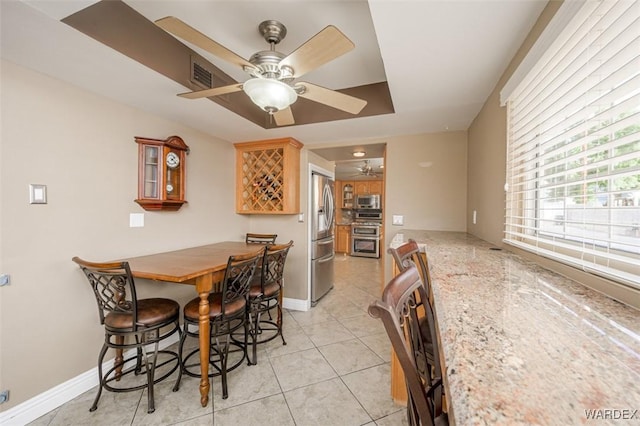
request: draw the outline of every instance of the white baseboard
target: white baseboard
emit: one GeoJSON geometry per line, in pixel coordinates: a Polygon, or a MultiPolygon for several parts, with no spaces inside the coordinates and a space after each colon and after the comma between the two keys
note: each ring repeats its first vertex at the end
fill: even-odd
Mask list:
{"type": "Polygon", "coordinates": [[[284,297],[283,300],[283,308],[286,309],[301,311],[306,311],[310,310],[311,306],[310,301],[306,300],[288,298],[284,297]]]}
{"type": "MultiPolygon", "coordinates": [[[[0,413],[0,425],[13,426],[22,426],[31,422],[57,408],[98,385],[98,371],[97,366],[90,370],[77,376],[38,395],[12,408],[0,413]]],[[[159,348],[163,349],[179,341],[176,333],[163,341],[159,348]]],[[[111,359],[103,363],[103,371],[105,371],[113,365],[111,359]]],[[[130,351],[124,354],[125,358],[133,355],[135,351],[130,351]]]]}

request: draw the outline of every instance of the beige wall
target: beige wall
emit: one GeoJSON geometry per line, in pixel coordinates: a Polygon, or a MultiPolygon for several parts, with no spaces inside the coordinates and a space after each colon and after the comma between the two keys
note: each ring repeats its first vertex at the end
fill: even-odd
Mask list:
{"type": "MultiPolygon", "coordinates": [[[[395,234],[405,229],[418,229],[460,231],[466,231],[467,175],[467,133],[458,131],[387,138],[385,169],[385,249],[395,234]],[[404,226],[396,226],[392,225],[392,215],[404,215],[404,226]]],[[[385,283],[391,278],[391,257],[385,256],[385,283]]]]}
{"type": "MultiPolygon", "coordinates": [[[[246,232],[276,232],[280,241],[294,240],[285,274],[285,298],[304,301],[308,298],[308,216],[307,207],[309,162],[332,171],[334,165],[303,149],[301,153],[300,211],[304,213],[304,222],[298,222],[298,215],[239,215],[235,213],[235,152],[232,144],[112,101],[4,61],[2,65],[2,137],[0,147],[0,227],[0,272],[11,274],[12,284],[0,290],[0,389],[11,389],[11,399],[0,408],[5,411],[93,368],[104,332],[98,322],[96,306],[85,278],[70,259],[74,254],[95,261],[120,258],[226,240],[241,240],[246,232]],[[192,150],[187,159],[187,203],[179,212],[146,212],[133,201],[137,196],[137,147],[133,136],[164,138],[175,134],[181,136],[192,150]],[[29,205],[29,183],[47,184],[49,202],[45,205],[29,205]],[[129,213],[145,213],[144,228],[129,228],[129,213]],[[48,353],[47,363],[41,363],[43,349],[48,353]]],[[[193,287],[138,280],[141,297],[159,293],[183,303],[196,296],[193,287]]]]}
{"type": "Polygon", "coordinates": [[[390,138],[387,145],[385,170],[386,174],[386,203],[385,210],[387,231],[395,233],[403,229],[420,229],[462,231],[466,230],[465,214],[467,195],[467,137],[465,132],[445,132],[441,133],[415,135],[390,138]],[[404,226],[391,226],[391,219],[394,214],[404,216],[404,226]]]}
{"type": "MultiPolygon", "coordinates": [[[[231,144],[166,120],[153,116],[3,61],[2,66],[2,94],[0,226],[1,230],[0,259],[2,272],[11,274],[11,285],[0,290],[0,388],[12,391],[10,401],[1,406],[3,411],[93,368],[103,339],[94,300],[85,278],[70,259],[76,255],[92,260],[106,260],[238,238],[250,228],[250,218],[234,213],[234,149],[231,144]],[[146,212],[133,201],[137,196],[137,146],[133,136],[163,138],[175,134],[180,135],[191,148],[187,161],[187,204],[178,212],[146,212]],[[48,205],[29,205],[29,183],[46,184],[48,189],[48,205]],[[142,213],[146,216],[144,228],[129,228],[129,213],[142,213]]],[[[142,296],[157,293],[185,302],[196,295],[192,286],[139,281],[142,296]]]]}
{"type": "MultiPolygon", "coordinates": [[[[462,231],[466,231],[467,173],[467,132],[458,131],[382,138],[369,140],[345,141],[330,145],[316,145],[310,148],[386,143],[384,206],[385,216],[385,228],[383,252],[391,238],[403,229],[420,229],[462,231]],[[404,226],[392,226],[392,218],[394,214],[404,216],[404,226]]],[[[391,269],[390,258],[385,258],[385,282],[390,279],[391,269]]]]}
{"type": "Polygon", "coordinates": [[[502,246],[502,242],[504,226],[505,200],[504,185],[506,177],[506,108],[500,106],[499,94],[502,88],[539,36],[562,3],[558,1],[551,1],[544,10],[528,36],[512,60],[493,91],[472,123],[468,130],[468,201],[467,227],[468,232],[494,244],[502,246]],[[472,211],[477,210],[477,224],[472,223],[472,211]]]}

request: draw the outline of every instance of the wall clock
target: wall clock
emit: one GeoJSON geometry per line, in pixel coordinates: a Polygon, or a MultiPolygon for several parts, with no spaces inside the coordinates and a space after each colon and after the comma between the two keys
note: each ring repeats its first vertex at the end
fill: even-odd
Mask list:
{"type": "Polygon", "coordinates": [[[178,211],[186,202],[185,197],[185,157],[189,152],[189,148],[179,136],[172,136],[164,140],[140,137],[135,137],[135,141],[138,145],[138,197],[135,201],[146,210],[159,210],[178,211]]]}

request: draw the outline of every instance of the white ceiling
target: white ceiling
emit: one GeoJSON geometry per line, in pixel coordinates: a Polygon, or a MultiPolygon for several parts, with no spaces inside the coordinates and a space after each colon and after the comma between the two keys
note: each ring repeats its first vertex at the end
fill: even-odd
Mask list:
{"type": "MultiPolygon", "coordinates": [[[[389,136],[467,129],[546,4],[545,0],[352,0],[332,1],[290,0],[265,1],[127,0],[126,3],[152,21],[170,15],[178,17],[246,59],[256,51],[267,50],[268,46],[257,32],[258,23],[266,19],[278,19],[287,26],[288,34],[277,49],[287,54],[329,24],[335,25],[355,43],[355,50],[305,75],[305,80],[334,90],[387,80],[396,113],[367,117],[265,130],[208,99],[188,100],[174,96],[189,89],[94,40],[58,20],[95,2],[87,0],[36,0],[14,1],[0,0],[2,58],[36,70],[121,102],[185,124],[228,141],[239,141],[292,136],[309,146],[330,145],[337,142],[375,140],[389,136]]],[[[240,82],[246,80],[246,75],[205,52],[198,52],[240,82]]]]}

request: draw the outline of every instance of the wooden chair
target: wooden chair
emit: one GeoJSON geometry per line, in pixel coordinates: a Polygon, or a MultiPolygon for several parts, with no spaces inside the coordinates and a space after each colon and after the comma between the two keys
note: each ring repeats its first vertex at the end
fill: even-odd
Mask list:
{"type": "Polygon", "coordinates": [[[250,310],[250,315],[253,325],[251,332],[253,354],[252,359],[253,364],[257,363],[257,344],[261,344],[272,340],[279,335],[284,345],[286,345],[282,330],[282,292],[284,269],[289,250],[293,244],[292,240],[285,244],[277,245],[268,245],[263,256],[260,274],[255,275],[249,292],[250,310]],[[272,308],[277,308],[277,318],[275,322],[271,315],[272,308]],[[268,314],[268,318],[264,319],[264,314],[268,314]]]}
{"type": "Polygon", "coordinates": [[[115,392],[126,392],[147,389],[148,403],[148,413],[155,412],[154,397],[154,385],[170,376],[180,365],[179,353],[159,349],[159,343],[177,332],[181,334],[179,322],[180,305],[174,300],[162,298],[137,299],[134,280],[127,262],[99,263],[86,261],[74,256],[73,261],[78,264],[86,276],[93,290],[98,307],[100,322],[104,327],[105,340],[98,357],[99,391],[89,411],[95,411],[103,389],[115,392]],[[137,375],[144,369],[147,380],[141,384],[130,384],[117,387],[114,382],[119,382],[122,377],[131,373],[137,375]],[[116,355],[113,367],[103,374],[103,363],[106,352],[109,348],[116,349],[116,355]],[[155,379],[155,369],[171,363],[176,363],[160,377],[155,379]],[[124,359],[123,350],[131,350],[134,354],[124,359]],[[146,348],[151,344],[155,345],[153,353],[149,354],[146,348]],[[133,365],[123,370],[126,364],[134,360],[133,365]],[[162,362],[158,362],[158,354],[164,354],[162,362]]]}
{"type": "MultiPolygon", "coordinates": [[[[223,399],[228,398],[227,373],[236,368],[247,358],[247,346],[250,325],[248,296],[251,284],[258,262],[262,257],[266,246],[255,252],[242,255],[230,256],[227,263],[221,291],[209,294],[209,313],[211,346],[210,357],[210,365],[214,367],[214,372],[209,374],[209,377],[222,375],[223,399]],[[240,356],[232,365],[228,365],[230,354],[230,346],[237,348],[232,353],[240,352],[240,356]],[[231,336],[235,331],[243,329],[244,339],[240,342],[232,341],[231,336]]],[[[199,310],[200,298],[196,297],[186,304],[183,310],[184,330],[179,346],[179,352],[183,354],[185,341],[187,336],[199,338],[199,310]]],[[[198,347],[182,358],[182,362],[178,379],[173,391],[179,390],[182,373],[195,377],[201,377],[198,347]],[[192,364],[187,363],[194,355],[196,361],[192,364]]]]}
{"type": "MultiPolygon", "coordinates": [[[[416,240],[410,239],[408,242],[396,248],[390,248],[387,250],[392,256],[399,270],[404,271],[413,266],[418,266],[423,284],[425,288],[425,293],[428,299],[420,299],[416,301],[418,307],[424,303],[430,303],[428,298],[431,292],[431,279],[428,264],[426,260],[426,255],[423,257],[416,240]]],[[[428,317],[424,315],[419,317],[420,329],[424,335],[422,337],[425,342],[424,352],[416,354],[416,361],[418,370],[423,379],[431,378],[431,374],[434,366],[434,358],[432,337],[429,331],[428,317]]]]}
{"type": "Polygon", "coordinates": [[[396,248],[390,248],[386,251],[391,254],[399,270],[402,271],[406,269],[413,264],[418,267],[428,296],[431,292],[431,278],[426,254],[426,252],[424,258],[416,241],[410,238],[408,242],[396,248]]]}
{"type": "Polygon", "coordinates": [[[403,371],[408,389],[408,420],[411,425],[444,425],[448,424],[447,414],[442,410],[442,376],[434,320],[433,309],[429,303],[421,304],[417,300],[426,300],[425,288],[415,266],[411,265],[388,283],[383,292],[382,299],[374,302],[369,306],[369,313],[372,317],[381,319],[403,371]],[[426,344],[419,319],[421,306],[423,305],[432,342],[434,369],[433,378],[429,375],[426,379],[420,374],[416,361],[426,344]]]}
{"type": "Polygon", "coordinates": [[[278,234],[267,234],[247,233],[245,238],[245,242],[249,244],[249,243],[256,244],[275,244],[276,239],[278,234]]]}

